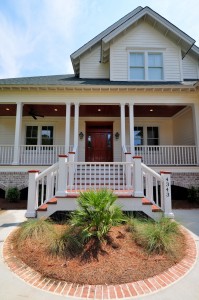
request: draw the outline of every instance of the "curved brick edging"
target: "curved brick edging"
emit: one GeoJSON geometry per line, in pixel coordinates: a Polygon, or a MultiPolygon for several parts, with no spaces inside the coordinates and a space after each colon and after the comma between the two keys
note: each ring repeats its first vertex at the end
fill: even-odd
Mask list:
{"type": "Polygon", "coordinates": [[[187,231],[182,230],[186,237],[187,243],[189,246],[185,258],[183,259],[177,264],[160,274],[147,279],[125,284],[117,285],[83,285],[73,284],[45,277],[28,266],[12,254],[12,243],[11,238],[8,237],[4,243],[3,252],[4,261],[5,261],[12,272],[13,272],[24,281],[32,286],[40,289],[46,291],[64,296],[76,297],[80,297],[88,299],[114,299],[132,297],[144,295],[159,291],[164,288],[174,283],[188,273],[195,263],[197,256],[197,250],[195,242],[192,236],[187,231]]]}

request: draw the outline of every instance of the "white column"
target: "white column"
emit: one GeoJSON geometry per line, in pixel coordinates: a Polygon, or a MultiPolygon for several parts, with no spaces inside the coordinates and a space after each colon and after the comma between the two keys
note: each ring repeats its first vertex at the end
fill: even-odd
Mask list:
{"type": "Polygon", "coordinates": [[[140,156],[134,156],[133,159],[133,170],[134,168],[133,175],[133,188],[134,192],[133,193],[134,197],[142,197],[144,196],[143,191],[142,173],[141,161],[142,157],[140,156]]]}
{"type": "Polygon", "coordinates": [[[125,138],[125,133],[126,135],[125,130],[125,104],[121,104],[120,108],[121,120],[121,145],[122,147],[126,145],[125,138]]]}
{"type": "Polygon", "coordinates": [[[198,119],[199,113],[199,104],[194,104],[192,108],[193,121],[193,125],[195,137],[195,144],[197,148],[197,152],[196,150],[197,156],[197,163],[199,166],[199,117],[198,119]]]}
{"type": "Polygon", "coordinates": [[[20,151],[21,137],[22,119],[23,104],[20,101],[18,104],[17,102],[16,119],[15,132],[14,149],[14,154],[13,165],[18,165],[19,163],[20,151]]]}
{"type": "Polygon", "coordinates": [[[172,211],[171,194],[171,181],[170,176],[171,178],[170,172],[162,172],[164,171],[160,172],[161,176],[163,180],[163,191],[162,189],[163,194],[163,198],[164,204],[163,202],[164,210],[164,216],[170,218],[174,218],[174,215],[172,211]]]}
{"type": "Polygon", "coordinates": [[[79,128],[79,103],[77,103],[76,105],[75,103],[75,108],[74,123],[74,146],[77,147],[78,147],[78,139],[79,135],[78,137],[79,132],[78,134],[79,128]]]}
{"type": "Polygon", "coordinates": [[[36,180],[38,176],[39,172],[38,170],[30,170],[29,173],[29,177],[28,194],[27,211],[26,210],[25,217],[28,218],[35,218],[36,216],[36,210],[38,207],[38,192],[36,184],[36,180]]]}
{"type": "Polygon", "coordinates": [[[135,153],[134,148],[134,106],[131,102],[129,105],[129,123],[130,129],[129,127],[130,133],[130,141],[131,153],[134,157],[134,151],[135,153]]]}
{"type": "Polygon", "coordinates": [[[66,105],[66,113],[65,128],[65,153],[66,155],[69,151],[70,141],[70,121],[71,109],[71,105],[72,104],[68,103],[66,105]]]}
{"type": "Polygon", "coordinates": [[[67,155],[59,155],[59,162],[58,160],[59,168],[58,184],[58,188],[56,192],[56,196],[59,197],[65,197],[67,193],[67,170],[68,172],[66,165],[67,159],[67,155]]]}

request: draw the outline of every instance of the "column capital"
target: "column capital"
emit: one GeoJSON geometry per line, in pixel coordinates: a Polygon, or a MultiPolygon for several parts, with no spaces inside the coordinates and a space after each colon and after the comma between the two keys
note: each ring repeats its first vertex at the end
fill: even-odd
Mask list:
{"type": "Polygon", "coordinates": [[[134,106],[135,104],[136,103],[132,101],[127,104],[130,106],[134,106]]]}

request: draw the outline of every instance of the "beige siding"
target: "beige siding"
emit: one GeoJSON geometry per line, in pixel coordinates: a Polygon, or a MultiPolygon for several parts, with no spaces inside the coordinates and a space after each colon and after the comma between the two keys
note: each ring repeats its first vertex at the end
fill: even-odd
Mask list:
{"type": "Polygon", "coordinates": [[[197,60],[192,58],[192,57],[189,56],[191,55],[185,55],[187,56],[183,59],[182,63],[183,69],[183,78],[186,79],[197,79],[199,78],[198,76],[199,72],[198,67],[198,62],[197,60]]]}
{"type": "Polygon", "coordinates": [[[194,139],[193,118],[192,115],[192,111],[190,108],[189,110],[173,119],[173,124],[174,144],[177,145],[193,145],[195,144],[194,139]]]}
{"type": "Polygon", "coordinates": [[[109,63],[100,63],[101,57],[101,52],[100,54],[101,49],[99,45],[98,47],[94,49],[88,54],[87,54],[80,59],[80,78],[109,78],[109,63]]]}
{"type": "Polygon", "coordinates": [[[168,81],[177,81],[181,80],[181,68],[180,63],[181,59],[180,54],[180,50],[177,46],[164,36],[145,22],[140,22],[137,26],[121,37],[116,40],[110,47],[110,79],[114,81],[124,81],[128,80],[128,55],[130,50],[139,50],[137,49],[145,50],[149,49],[150,51],[155,50],[162,49],[164,58],[164,79],[168,81]]]}
{"type": "Polygon", "coordinates": [[[0,145],[13,145],[14,143],[15,125],[15,118],[11,117],[7,118],[5,117],[0,117],[0,145]]]}

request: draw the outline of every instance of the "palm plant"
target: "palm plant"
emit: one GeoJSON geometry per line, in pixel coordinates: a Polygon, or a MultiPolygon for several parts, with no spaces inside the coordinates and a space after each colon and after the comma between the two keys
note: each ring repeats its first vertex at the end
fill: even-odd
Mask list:
{"type": "Polygon", "coordinates": [[[97,238],[100,242],[105,238],[109,231],[112,226],[117,225],[122,222],[124,218],[121,208],[115,204],[117,197],[113,193],[113,192],[106,189],[102,189],[96,191],[92,190],[80,193],[80,197],[78,199],[78,203],[79,209],[73,212],[71,216],[70,223],[72,227],[77,227],[81,228],[81,233],[82,241],[84,242],[92,237],[97,238]]]}

